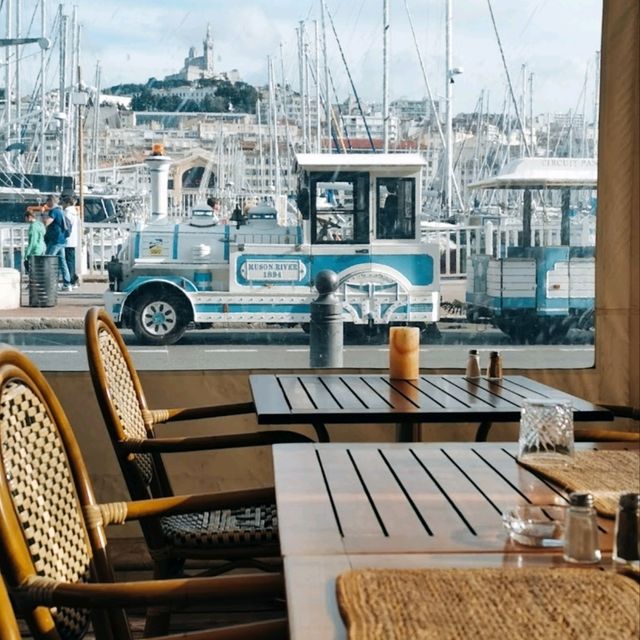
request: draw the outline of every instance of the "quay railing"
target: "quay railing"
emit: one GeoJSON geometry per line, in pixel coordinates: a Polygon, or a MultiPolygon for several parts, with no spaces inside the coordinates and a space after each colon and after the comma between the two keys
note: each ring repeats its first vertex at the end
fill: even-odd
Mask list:
{"type": "MultiPolygon", "coordinates": [[[[84,223],[83,228],[83,249],[81,253],[76,250],[76,267],[79,274],[90,279],[107,280],[107,264],[127,239],[131,227],[127,224],[99,223],[84,223]]],[[[28,225],[24,223],[0,223],[0,266],[6,268],[13,268],[24,272],[23,257],[28,241],[28,225]]]]}
{"type": "MultiPolygon", "coordinates": [[[[474,254],[489,254],[495,257],[506,257],[508,247],[517,246],[521,243],[522,227],[516,223],[504,223],[497,225],[491,222],[481,225],[429,226],[428,222],[422,224],[422,236],[424,240],[438,245],[440,250],[440,279],[466,278],[468,261],[474,254]]],[[[107,279],[106,265],[126,241],[131,228],[129,224],[99,223],[85,223],[83,227],[84,245],[81,275],[94,279],[107,279]]],[[[0,266],[23,270],[22,256],[27,245],[28,226],[23,223],[0,223],[0,266]]],[[[560,246],[560,222],[549,223],[532,225],[531,246],[560,246]]],[[[595,232],[595,217],[571,221],[570,229],[572,246],[588,246],[594,244],[595,232]]],[[[243,237],[243,242],[250,243],[251,237],[243,237]]]]}

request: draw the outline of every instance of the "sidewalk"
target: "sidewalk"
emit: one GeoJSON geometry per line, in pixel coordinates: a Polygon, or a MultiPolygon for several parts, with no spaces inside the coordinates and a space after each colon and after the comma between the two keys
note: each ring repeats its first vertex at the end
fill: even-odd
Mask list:
{"type": "Polygon", "coordinates": [[[0,310],[0,331],[13,330],[64,329],[81,329],[86,311],[90,306],[101,306],[103,302],[103,294],[108,287],[107,282],[85,282],[72,292],[64,293],[58,292],[57,303],[54,307],[29,307],[29,289],[22,289],[22,306],[16,309],[6,309],[0,310]]]}

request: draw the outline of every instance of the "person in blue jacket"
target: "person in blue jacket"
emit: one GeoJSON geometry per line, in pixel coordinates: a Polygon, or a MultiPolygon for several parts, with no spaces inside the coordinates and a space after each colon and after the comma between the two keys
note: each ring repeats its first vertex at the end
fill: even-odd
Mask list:
{"type": "Polygon", "coordinates": [[[46,227],[45,239],[46,249],[46,255],[58,256],[59,273],[62,277],[61,291],[72,291],[70,276],[65,256],[66,235],[65,231],[66,227],[63,210],[58,204],[58,199],[56,195],[52,195],[47,198],[45,207],[47,212],[45,215],[44,220],[46,227]]]}

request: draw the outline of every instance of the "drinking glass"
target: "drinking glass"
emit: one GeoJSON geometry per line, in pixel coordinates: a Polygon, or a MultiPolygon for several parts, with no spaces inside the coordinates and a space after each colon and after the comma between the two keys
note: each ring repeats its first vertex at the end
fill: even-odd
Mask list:
{"type": "Polygon", "coordinates": [[[518,459],[524,462],[553,465],[565,465],[569,463],[574,453],[574,442],[573,411],[571,403],[562,399],[531,399],[524,401],[521,411],[519,438],[518,459]]]}

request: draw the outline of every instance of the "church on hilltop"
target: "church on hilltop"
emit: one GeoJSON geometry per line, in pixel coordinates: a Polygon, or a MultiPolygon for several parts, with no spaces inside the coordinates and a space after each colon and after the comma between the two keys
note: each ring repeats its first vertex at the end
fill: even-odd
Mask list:
{"type": "Polygon", "coordinates": [[[214,68],[214,52],[213,39],[210,24],[208,23],[207,28],[206,36],[203,42],[203,56],[196,56],[196,49],[192,46],[189,50],[188,57],[185,59],[183,68],[177,74],[173,74],[165,77],[164,80],[183,80],[191,82],[203,79],[212,79],[215,77],[214,68]]]}

